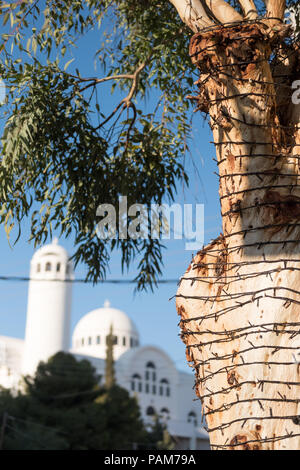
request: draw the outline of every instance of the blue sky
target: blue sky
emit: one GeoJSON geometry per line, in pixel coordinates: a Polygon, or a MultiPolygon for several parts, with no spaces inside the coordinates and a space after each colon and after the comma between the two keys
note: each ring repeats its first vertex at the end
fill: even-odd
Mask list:
{"type": "MultiPolygon", "coordinates": [[[[89,284],[73,284],[72,329],[81,317],[91,310],[103,305],[105,299],[109,299],[113,307],[119,308],[127,313],[134,321],[140,332],[142,344],[154,344],[164,348],[181,370],[188,370],[185,358],[185,348],[179,337],[178,319],[174,300],[168,301],[176,292],[176,284],[160,285],[154,292],[133,294],[134,285],[116,285],[104,283],[93,286],[89,284]]],[[[214,146],[209,143],[212,139],[210,129],[200,116],[195,116],[193,123],[193,139],[191,147],[192,155],[186,155],[186,170],[190,177],[190,185],[189,189],[178,186],[178,192],[174,202],[181,203],[203,203],[205,207],[205,243],[219,235],[221,227],[218,193],[217,167],[214,161],[214,146]]],[[[0,335],[5,335],[23,338],[25,330],[28,282],[0,281],[0,335]]],[[[27,243],[30,228],[27,220],[22,223],[22,236],[15,246],[9,247],[4,229],[0,225],[0,275],[13,276],[29,276],[29,261],[34,253],[33,244],[27,243]]],[[[165,240],[163,279],[177,279],[183,274],[191,259],[192,251],[185,251],[185,240],[165,240]]],[[[99,41],[99,30],[91,33],[88,39],[81,43],[70,69],[79,67],[83,76],[103,76],[99,69],[95,71],[93,57],[85,52],[91,48],[96,50],[95,41],[99,41]]],[[[121,273],[119,257],[116,252],[111,259],[108,279],[133,278],[135,274],[134,265],[126,275],[121,273]]],[[[119,95],[111,96],[107,86],[98,90],[108,110],[113,108],[119,101],[119,95]]],[[[61,239],[60,243],[65,246],[71,255],[73,251],[72,238],[66,240],[61,239]]],[[[85,266],[78,266],[75,273],[76,278],[85,278],[85,266]]],[[[151,107],[151,93],[147,105],[151,107]]],[[[65,57],[67,62],[70,57],[65,57]]]]}

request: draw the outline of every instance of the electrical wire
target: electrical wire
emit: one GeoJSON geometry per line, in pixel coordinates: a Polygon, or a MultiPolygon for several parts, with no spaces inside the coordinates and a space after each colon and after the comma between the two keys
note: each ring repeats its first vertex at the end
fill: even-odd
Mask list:
{"type": "MultiPolygon", "coordinates": [[[[6,276],[0,275],[0,281],[25,282],[31,281],[48,282],[55,282],[78,283],[84,283],[88,284],[93,283],[95,282],[91,280],[81,279],[40,279],[32,278],[24,276],[6,276]]],[[[112,284],[136,284],[137,281],[133,279],[105,279],[100,281],[101,283],[112,284]]],[[[180,279],[162,279],[155,282],[158,284],[171,284],[178,283],[180,279]]]]}

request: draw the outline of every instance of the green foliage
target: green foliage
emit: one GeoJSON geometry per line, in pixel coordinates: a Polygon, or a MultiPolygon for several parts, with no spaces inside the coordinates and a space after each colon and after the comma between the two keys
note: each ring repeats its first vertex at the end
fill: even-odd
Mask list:
{"type": "MultiPolygon", "coordinates": [[[[22,222],[25,217],[31,217],[31,238],[36,245],[46,242],[54,230],[60,230],[61,235],[73,237],[75,250],[73,257],[76,264],[82,261],[87,267],[87,279],[96,282],[105,278],[111,254],[116,249],[120,249],[122,269],[127,268],[137,259],[136,285],[138,289],[152,288],[161,274],[163,246],[161,240],[123,239],[117,229],[115,240],[100,240],[96,233],[96,209],[100,203],[109,203],[117,207],[120,195],[128,195],[128,203],[157,204],[174,200],[177,184],[187,181],[183,163],[190,133],[191,110],[185,97],[190,92],[196,77],[188,53],[188,46],[191,33],[182,23],[170,2],[159,0],[26,0],[0,5],[0,19],[3,28],[0,51],[0,74],[7,86],[7,102],[2,108],[5,127],[0,146],[0,223],[4,223],[8,238],[17,230],[17,239],[21,233],[22,222]],[[87,77],[76,62],[76,45],[99,27],[99,41],[87,52],[102,71],[97,77],[87,77]],[[105,81],[99,80],[106,77],[111,80],[113,91],[124,98],[116,109],[105,110],[98,94],[105,81]],[[151,94],[157,97],[157,106],[146,112],[144,101],[151,94]]],[[[265,2],[258,0],[256,4],[261,15],[265,10],[265,2]]],[[[297,7],[298,0],[290,0],[286,3],[290,8],[297,7]]],[[[240,9],[238,0],[229,0],[235,8],[240,9]]],[[[295,17],[299,28],[299,14],[295,17]]]]}
{"type": "Polygon", "coordinates": [[[150,449],[154,447],[160,450],[172,450],[175,448],[175,444],[167,429],[166,424],[160,421],[156,414],[154,417],[153,423],[147,437],[148,441],[147,446],[150,449]]]}
{"type": "Polygon", "coordinates": [[[85,403],[89,403],[99,395],[99,388],[98,383],[99,379],[89,361],[85,360],[77,361],[73,355],[63,352],[59,352],[50,358],[46,363],[40,361],[36,373],[33,377],[26,376],[24,379],[26,386],[26,392],[33,398],[43,405],[59,408],[78,406],[85,403]]]}
{"type": "MultiPolygon", "coordinates": [[[[23,218],[31,216],[31,238],[35,244],[40,244],[51,238],[53,230],[60,230],[60,235],[73,236],[75,246],[74,261],[86,263],[88,270],[87,279],[96,282],[105,278],[111,252],[120,248],[122,269],[128,268],[133,260],[137,260],[138,272],[136,279],[138,289],[153,288],[161,272],[163,246],[160,240],[142,239],[122,240],[118,231],[114,240],[100,240],[96,233],[96,211],[99,203],[109,203],[117,207],[120,195],[128,196],[128,205],[139,202],[148,206],[174,200],[177,182],[188,181],[182,164],[189,132],[190,113],[185,98],[193,83],[192,70],[187,51],[190,34],[181,23],[174,9],[168,2],[154,1],[95,1],[47,0],[34,2],[29,0],[1,6],[0,11],[4,29],[0,59],[1,75],[7,86],[7,103],[2,108],[5,124],[0,150],[0,222],[4,223],[8,237],[15,228],[20,236],[23,218]],[[90,52],[107,76],[133,74],[139,65],[144,64],[133,89],[131,98],[114,113],[110,110],[105,114],[96,90],[103,86],[92,77],[85,77],[78,68],[73,74],[68,72],[77,42],[88,36],[90,30],[98,26],[102,28],[97,46],[90,52]],[[151,89],[161,94],[155,109],[145,112],[144,99],[151,89]]],[[[112,82],[112,89],[126,96],[133,84],[133,79],[123,78],[112,82]]]]}
{"type": "MultiPolygon", "coordinates": [[[[138,444],[147,440],[148,434],[143,425],[141,420],[139,408],[136,399],[131,397],[127,391],[117,385],[113,385],[102,395],[96,399],[96,403],[102,406],[104,413],[104,418],[107,425],[103,430],[101,436],[102,448],[108,450],[120,449],[122,450],[131,449],[138,444]]],[[[154,442],[154,449],[156,444],[154,442]]]]}
{"type": "Polygon", "coordinates": [[[25,394],[14,396],[7,390],[0,391],[0,426],[4,412],[8,414],[7,425],[5,429],[4,449],[20,450],[25,449],[55,449],[84,450],[111,449],[130,449],[138,442],[145,442],[148,436],[140,417],[140,412],[136,399],[130,397],[127,391],[115,385],[109,389],[98,386],[98,378],[89,362],[84,360],[78,361],[70,354],[58,353],[46,363],[40,363],[35,376],[31,378],[26,378],[27,389],[25,394]]]}

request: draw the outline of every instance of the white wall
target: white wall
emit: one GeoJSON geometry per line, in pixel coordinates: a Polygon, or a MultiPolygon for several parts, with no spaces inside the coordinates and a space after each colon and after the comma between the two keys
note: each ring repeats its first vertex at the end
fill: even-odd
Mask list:
{"type": "Polygon", "coordinates": [[[26,322],[25,343],[23,370],[23,374],[33,374],[39,362],[44,361],[59,351],[68,351],[70,342],[70,326],[71,304],[72,282],[64,282],[68,277],[65,271],[65,259],[55,254],[39,257],[35,256],[31,264],[31,269],[30,276],[32,280],[29,283],[27,314],[26,322]],[[51,272],[45,272],[44,267],[46,262],[51,262],[51,272]],[[61,263],[61,270],[58,274],[55,268],[57,263],[61,263]],[[37,274],[37,266],[41,262],[43,270],[37,274]]]}

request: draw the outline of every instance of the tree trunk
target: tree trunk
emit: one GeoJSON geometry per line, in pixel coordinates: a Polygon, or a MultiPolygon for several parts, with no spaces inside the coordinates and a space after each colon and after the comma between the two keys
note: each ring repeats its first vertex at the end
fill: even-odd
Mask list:
{"type": "MultiPolygon", "coordinates": [[[[216,148],[220,181],[219,192],[221,205],[223,233],[197,254],[181,280],[177,295],[177,307],[181,320],[182,338],[187,348],[187,358],[195,369],[196,391],[202,402],[212,449],[243,450],[300,449],[300,371],[296,362],[300,345],[300,256],[300,188],[299,184],[300,146],[299,118],[300,108],[292,103],[292,82],[300,77],[299,51],[296,46],[286,44],[287,26],[278,24],[271,29],[263,20],[217,26],[197,33],[191,39],[190,52],[193,63],[200,69],[198,109],[209,114],[216,148]]],[[[241,2],[246,7],[253,2],[241,2]]]]}

